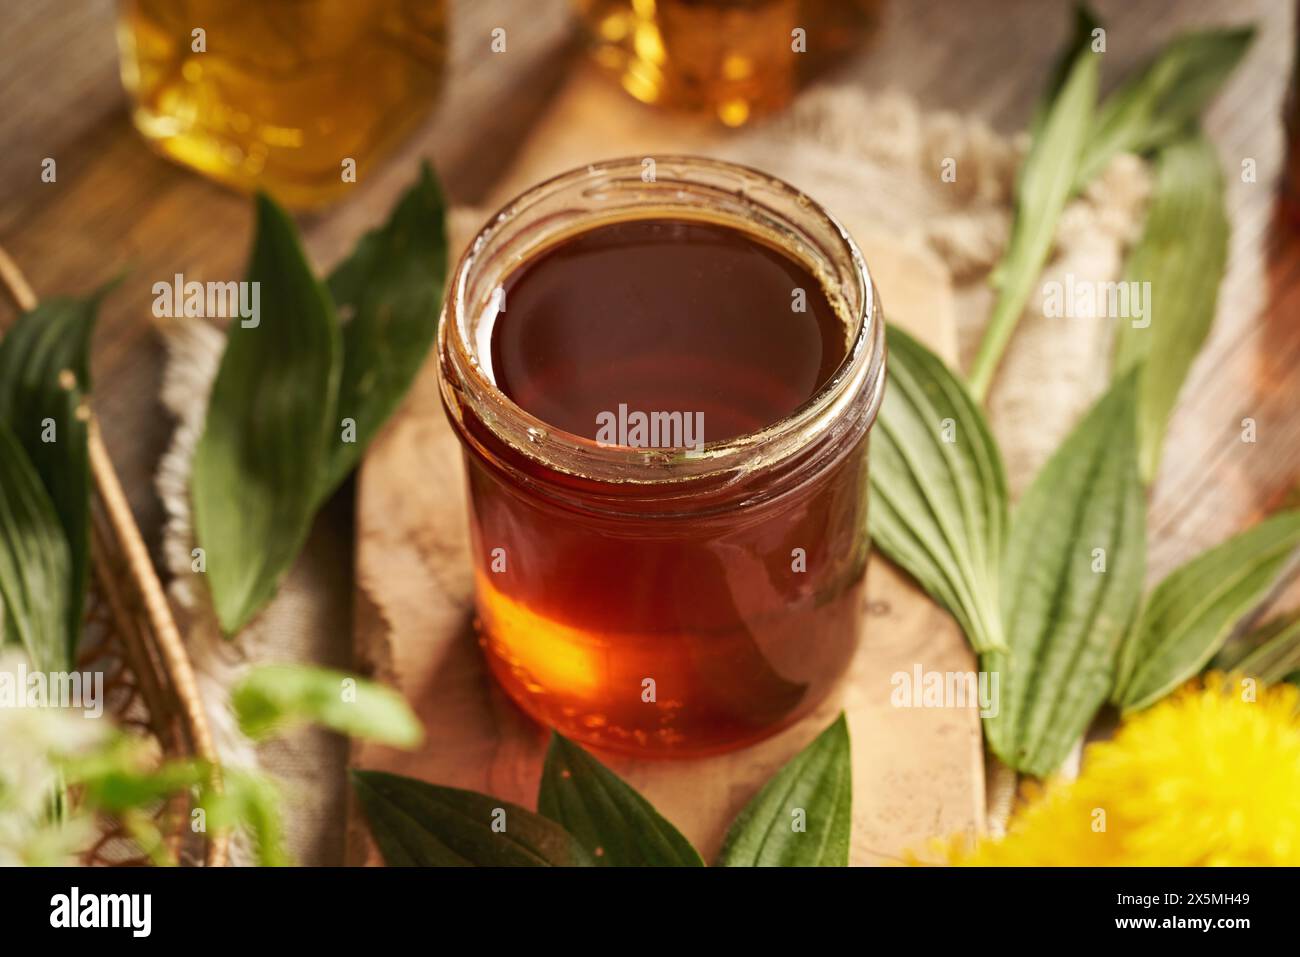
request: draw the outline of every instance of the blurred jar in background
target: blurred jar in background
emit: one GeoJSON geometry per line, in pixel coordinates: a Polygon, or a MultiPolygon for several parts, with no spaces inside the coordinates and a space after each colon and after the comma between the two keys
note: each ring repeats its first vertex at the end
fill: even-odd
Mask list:
{"type": "Polygon", "coordinates": [[[299,208],[332,200],[346,189],[345,160],[353,160],[357,177],[404,136],[434,103],[440,86],[445,55],[445,0],[121,0],[118,30],[122,81],[132,101],[133,120],[142,134],[168,156],[215,179],[242,189],[263,188],[282,202],[299,208]]]}
{"type": "Polygon", "coordinates": [[[595,60],[616,77],[627,92],[642,102],[713,114],[727,126],[740,126],[756,116],[782,108],[804,82],[867,39],[877,22],[882,0],[574,0],[589,33],[595,60]]]}

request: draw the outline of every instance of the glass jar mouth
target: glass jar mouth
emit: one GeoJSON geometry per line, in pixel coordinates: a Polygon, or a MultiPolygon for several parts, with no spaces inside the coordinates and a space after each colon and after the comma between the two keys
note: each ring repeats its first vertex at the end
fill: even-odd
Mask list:
{"type": "Polygon", "coordinates": [[[562,173],[530,188],[507,204],[484,225],[461,256],[450,283],[439,328],[440,386],[446,407],[464,436],[464,411],[473,413],[497,439],[551,469],[602,482],[649,484],[746,473],[757,467],[771,468],[821,438],[866,431],[874,420],[883,394],[885,359],[884,325],[875,289],[860,249],[841,223],[802,191],[760,170],[702,156],[611,159],[562,173]],[[491,316],[495,317],[504,278],[521,264],[562,239],[602,223],[654,217],[701,220],[730,225],[773,242],[808,265],[846,321],[847,352],[838,367],[807,401],[785,416],[755,431],[701,445],[700,449],[644,448],[604,444],[557,428],[527,412],[497,387],[484,360],[490,349],[491,316]]]}

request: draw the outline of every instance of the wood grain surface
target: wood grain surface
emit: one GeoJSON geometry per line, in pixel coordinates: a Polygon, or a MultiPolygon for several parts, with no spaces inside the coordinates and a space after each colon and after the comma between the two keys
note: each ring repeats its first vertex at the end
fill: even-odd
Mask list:
{"type": "MultiPolygon", "coordinates": [[[[251,219],[248,201],[151,154],[130,126],[117,76],[112,0],[35,0],[7,6],[0,48],[0,239],[41,294],[84,291],[128,268],[127,278],[105,305],[94,354],[95,398],[106,441],[147,541],[156,552],[162,519],[151,478],[171,431],[157,400],[163,357],[149,310],[151,282],[179,271],[200,279],[240,274],[246,254],[251,219]],[[58,183],[40,182],[40,161],[49,155],[59,162],[58,183]]],[[[1150,510],[1152,577],[1290,500],[1300,472],[1300,237],[1275,221],[1275,184],[1285,148],[1279,119],[1294,41],[1293,4],[1278,0],[1099,0],[1095,5],[1109,28],[1103,85],[1109,87],[1169,36],[1191,25],[1255,22],[1261,27],[1253,50],[1207,115],[1205,126],[1224,163],[1233,231],[1230,262],[1214,331],[1192,373],[1175,414],[1150,510]],[[1241,443],[1241,419],[1255,419],[1258,442],[1241,443]],[[1238,175],[1243,158],[1257,162],[1255,183],[1238,175]]],[[[380,220],[422,156],[433,156],[455,202],[478,203],[487,195],[570,68],[577,50],[566,0],[461,0],[452,4],[452,54],[447,92],[438,111],[395,156],[338,206],[300,219],[311,257],[323,266],[339,258],[363,228],[380,220]],[[511,30],[510,54],[487,55],[488,31],[500,24],[511,30]]],[[[860,81],[867,89],[901,88],[928,106],[977,113],[1005,132],[1023,129],[1069,26],[1067,0],[893,0],[873,47],[834,78],[860,81]]],[[[351,514],[345,493],[321,519],[335,526],[344,562],[351,514]]],[[[341,627],[325,657],[344,658],[350,637],[341,627]]]]}

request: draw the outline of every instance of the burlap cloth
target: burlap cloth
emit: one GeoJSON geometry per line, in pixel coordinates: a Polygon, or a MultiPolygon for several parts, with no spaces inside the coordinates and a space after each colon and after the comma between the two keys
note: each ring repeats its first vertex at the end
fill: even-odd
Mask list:
{"type": "MultiPolygon", "coordinates": [[[[727,143],[717,154],[765,169],[792,182],[837,214],[853,231],[876,230],[928,258],[950,278],[958,306],[958,347],[968,363],[993,300],[986,280],[1009,236],[1013,178],[1024,148],[1023,139],[1001,136],[976,119],[920,111],[907,96],[831,87],[812,90],[779,119],[727,143]],[[948,183],[939,175],[946,160],[955,160],[956,180],[948,183]]],[[[347,666],[350,646],[350,508],[336,497],[317,522],[306,548],[271,606],[234,640],[223,640],[207,605],[205,585],[191,570],[192,533],[188,495],[189,466],[224,341],[222,332],[204,324],[178,324],[168,329],[163,403],[178,421],[173,441],[159,468],[157,487],[167,515],[163,554],[172,579],[170,588],[223,760],[232,766],[259,767],[281,780],[288,842],[300,863],[337,864],[343,856],[345,742],[319,731],[299,732],[257,748],[241,736],[226,705],[228,688],[253,661],[305,661],[347,666]]],[[[1104,319],[1043,317],[1040,296],[1031,304],[1005,359],[988,405],[1004,453],[1014,494],[1023,488],[1059,440],[1107,383],[1111,323],[1104,319]]],[[[1140,224],[1150,182],[1141,161],[1120,156],[1090,189],[1067,208],[1056,237],[1056,249],[1044,279],[1114,280],[1140,224]]],[[[458,251],[484,218],[483,211],[461,209],[452,213],[453,248],[458,251]]],[[[234,861],[247,862],[249,848],[236,841],[234,861]]],[[[600,143],[592,142],[593,158],[601,155],[600,143]]]]}

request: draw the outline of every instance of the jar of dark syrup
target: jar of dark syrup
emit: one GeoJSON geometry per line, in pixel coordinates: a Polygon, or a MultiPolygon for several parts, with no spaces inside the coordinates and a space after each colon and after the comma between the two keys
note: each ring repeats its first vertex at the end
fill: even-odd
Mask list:
{"type": "Polygon", "coordinates": [[[701,158],[661,157],[604,162],[562,175],[530,189],[491,219],[464,254],[451,281],[440,331],[440,389],[467,459],[478,634],[494,676],[523,710],[578,741],[626,753],[666,756],[716,753],[766,737],[810,711],[831,692],[849,665],[860,637],[867,554],[867,438],[883,392],[885,353],[881,308],[858,247],[836,220],[798,189],[755,170],[701,158]]]}

